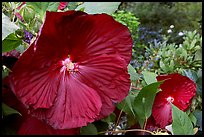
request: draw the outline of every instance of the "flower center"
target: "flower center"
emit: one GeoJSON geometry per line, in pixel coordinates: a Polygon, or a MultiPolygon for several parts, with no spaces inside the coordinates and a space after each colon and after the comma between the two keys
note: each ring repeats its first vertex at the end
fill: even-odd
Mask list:
{"type": "Polygon", "coordinates": [[[77,63],[72,63],[70,59],[69,58],[65,59],[63,62],[62,60],[62,64],[65,68],[66,66],[67,71],[71,73],[72,72],[77,72],[79,67],[77,63]]]}
{"type": "Polygon", "coordinates": [[[170,96],[169,97],[165,99],[169,102],[173,102],[174,100],[174,98],[170,96]]]}

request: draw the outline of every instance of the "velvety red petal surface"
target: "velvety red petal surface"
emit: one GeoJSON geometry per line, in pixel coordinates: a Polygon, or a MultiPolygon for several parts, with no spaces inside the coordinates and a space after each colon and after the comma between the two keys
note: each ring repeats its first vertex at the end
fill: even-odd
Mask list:
{"type": "Polygon", "coordinates": [[[45,21],[35,41],[22,55],[14,66],[10,82],[15,93],[20,100],[31,108],[35,116],[41,119],[45,119],[47,123],[48,123],[57,129],[73,128],[87,125],[90,122],[108,115],[113,112],[115,106],[114,104],[123,100],[129,91],[130,85],[130,77],[127,71],[127,66],[130,61],[132,53],[132,41],[129,30],[123,25],[113,20],[111,16],[104,14],[89,15],[83,12],[69,11],[65,12],[47,12],[46,15],[45,21]],[[69,57],[71,61],[79,66],[78,71],[76,72],[69,72],[63,64],[62,62],[69,57]]]}
{"type": "Polygon", "coordinates": [[[18,135],[75,135],[79,134],[80,130],[80,128],[68,129],[63,130],[58,129],[54,129],[50,126],[48,125],[44,122],[32,117],[28,117],[30,118],[25,119],[21,126],[20,127],[18,131],[18,135]]]}
{"type": "Polygon", "coordinates": [[[165,80],[164,83],[161,84],[160,87],[163,90],[157,94],[155,98],[155,101],[153,105],[152,114],[157,124],[158,124],[163,128],[168,125],[172,122],[172,115],[171,111],[172,111],[170,103],[167,100],[168,97],[174,98],[173,99],[172,103],[180,109],[184,111],[188,108],[191,103],[192,98],[195,96],[196,92],[196,85],[192,80],[187,77],[177,73],[173,73],[175,74],[163,75],[161,75],[157,77],[157,79],[158,81],[165,80]]]}

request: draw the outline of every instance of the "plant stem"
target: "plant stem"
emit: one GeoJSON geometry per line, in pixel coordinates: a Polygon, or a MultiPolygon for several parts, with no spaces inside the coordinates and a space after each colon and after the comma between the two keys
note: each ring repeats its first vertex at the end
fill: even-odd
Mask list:
{"type": "Polygon", "coordinates": [[[152,132],[147,130],[141,129],[132,129],[128,130],[124,130],[112,131],[103,131],[98,133],[98,134],[102,134],[107,132],[116,133],[120,133],[123,132],[121,133],[126,132],[137,131],[150,133],[151,134],[155,134],[152,132]]]}

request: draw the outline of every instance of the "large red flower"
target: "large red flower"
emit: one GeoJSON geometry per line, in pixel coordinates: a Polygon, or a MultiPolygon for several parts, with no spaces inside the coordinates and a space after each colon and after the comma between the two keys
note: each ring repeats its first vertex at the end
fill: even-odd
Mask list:
{"type": "MultiPolygon", "coordinates": [[[[2,95],[3,103],[18,111],[21,115],[21,116],[12,115],[12,123],[5,123],[3,124],[4,126],[8,124],[9,128],[12,124],[16,124],[14,126],[17,130],[17,134],[20,135],[78,135],[80,130],[80,128],[68,129],[54,129],[49,125],[42,121],[38,120],[38,119],[31,116],[28,112],[29,112],[25,107],[16,97],[11,90],[8,83],[8,77],[7,77],[3,79],[2,84],[2,95]]],[[[11,120],[11,117],[10,118],[11,120]]]]}
{"type": "Polygon", "coordinates": [[[170,102],[176,106],[183,111],[187,111],[186,110],[189,106],[191,103],[192,98],[195,96],[196,92],[196,85],[192,80],[187,77],[177,73],[173,73],[175,74],[163,75],[161,75],[157,77],[157,79],[158,81],[165,80],[164,83],[161,84],[160,87],[163,90],[156,95],[152,110],[152,114],[157,124],[162,128],[163,128],[171,123],[172,123],[172,110],[170,102]]]}
{"type": "Polygon", "coordinates": [[[74,128],[84,126],[93,121],[105,117],[114,111],[115,106],[114,104],[123,100],[128,94],[130,83],[129,75],[127,71],[127,65],[129,64],[132,54],[132,41],[129,30],[123,25],[117,22],[110,16],[106,14],[101,14],[89,15],[83,12],[77,11],[68,11],[66,12],[47,12],[46,15],[45,21],[41,29],[35,42],[31,44],[29,48],[24,52],[15,65],[10,76],[10,84],[14,92],[21,102],[31,110],[31,114],[40,119],[43,119],[53,127],[57,129],[74,128]]]}

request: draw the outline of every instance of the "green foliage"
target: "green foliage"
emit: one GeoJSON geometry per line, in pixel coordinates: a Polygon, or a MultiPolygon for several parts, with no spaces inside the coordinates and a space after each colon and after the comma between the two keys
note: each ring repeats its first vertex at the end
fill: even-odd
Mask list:
{"type": "Polygon", "coordinates": [[[2,15],[2,40],[3,40],[10,34],[14,32],[18,29],[20,28],[13,22],[11,22],[9,17],[7,17],[3,12],[2,15]]]}
{"type": "Polygon", "coordinates": [[[131,81],[135,81],[139,79],[139,75],[137,74],[135,70],[130,63],[128,66],[128,72],[130,75],[130,79],[131,81]]]}
{"type": "Polygon", "coordinates": [[[22,39],[18,38],[15,33],[12,33],[6,37],[2,42],[2,54],[4,52],[8,52],[13,50],[17,47],[22,43],[22,39]]]}
{"type": "Polygon", "coordinates": [[[159,74],[162,73],[170,73],[177,72],[181,73],[186,69],[191,69],[196,71],[201,68],[202,64],[202,52],[201,54],[202,46],[202,36],[195,31],[191,32],[187,31],[184,32],[185,36],[182,38],[184,39],[183,43],[178,45],[174,43],[168,43],[166,42],[168,41],[151,43],[147,49],[146,48],[146,53],[150,55],[146,59],[147,62],[153,62],[154,66],[150,69],[150,71],[154,71],[159,74]]]}
{"type": "Polygon", "coordinates": [[[97,135],[97,129],[94,124],[88,124],[88,125],[81,128],[80,131],[80,135],[97,135]]]}
{"type": "Polygon", "coordinates": [[[110,115],[105,118],[101,119],[101,121],[109,123],[112,122],[114,122],[116,118],[116,115],[113,113],[110,114],[110,115]]]}
{"type": "Polygon", "coordinates": [[[2,103],[2,117],[7,116],[13,114],[17,114],[21,115],[19,112],[5,104],[6,103],[2,103]]]}
{"type": "Polygon", "coordinates": [[[172,104],[171,103],[172,107],[172,127],[174,135],[194,135],[194,132],[192,123],[190,119],[186,113],[182,111],[178,108],[172,104]]]}
{"type": "Polygon", "coordinates": [[[111,14],[115,12],[118,8],[118,7],[120,4],[120,2],[84,2],[84,3],[78,6],[75,10],[79,10],[83,8],[84,8],[84,11],[89,14],[93,14],[102,13],[111,14]]]}
{"type": "Polygon", "coordinates": [[[150,116],[152,112],[152,108],[154,100],[155,97],[159,90],[158,89],[161,83],[163,83],[163,81],[159,81],[161,82],[156,82],[146,86],[141,90],[136,98],[135,97],[134,104],[134,109],[136,116],[137,114],[137,119],[141,127],[143,127],[144,123],[150,116]]]}
{"type": "Polygon", "coordinates": [[[152,72],[147,71],[143,71],[142,73],[144,77],[145,82],[149,85],[150,84],[158,81],[156,79],[157,76],[158,75],[152,72]]]}
{"type": "Polygon", "coordinates": [[[164,29],[163,30],[163,34],[167,33],[166,29],[167,30],[171,24],[175,26],[175,34],[181,31],[185,30],[192,31],[196,29],[201,31],[202,13],[202,3],[200,2],[153,2],[155,3],[149,2],[125,2],[120,6],[120,10],[124,10],[129,11],[136,15],[139,19],[140,23],[144,26],[146,26],[154,30],[164,29]]]}

